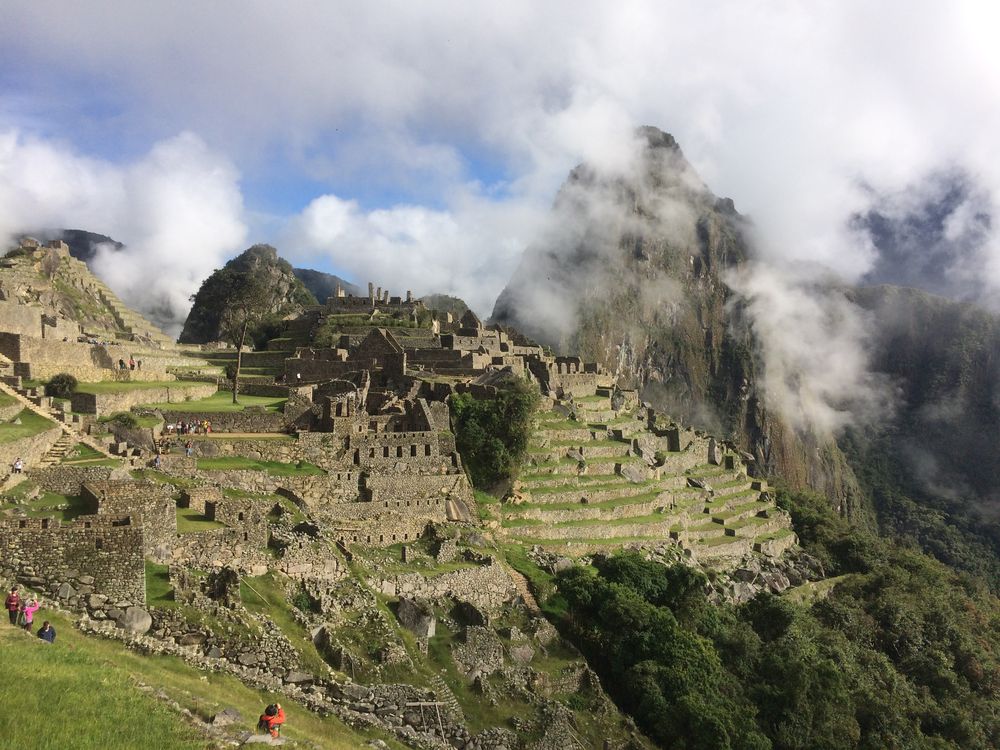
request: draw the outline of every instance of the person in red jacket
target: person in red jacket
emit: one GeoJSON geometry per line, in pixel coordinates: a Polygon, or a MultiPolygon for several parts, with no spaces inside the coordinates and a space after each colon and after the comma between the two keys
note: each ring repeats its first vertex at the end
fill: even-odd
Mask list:
{"type": "Polygon", "coordinates": [[[21,600],[16,585],[11,590],[5,601],[5,606],[8,611],[10,623],[16,626],[21,603],[21,600]]]}
{"type": "Polygon", "coordinates": [[[258,728],[269,733],[271,737],[278,738],[280,733],[280,728],[285,722],[286,717],[282,707],[277,703],[266,706],[264,713],[259,717],[258,728]]]}

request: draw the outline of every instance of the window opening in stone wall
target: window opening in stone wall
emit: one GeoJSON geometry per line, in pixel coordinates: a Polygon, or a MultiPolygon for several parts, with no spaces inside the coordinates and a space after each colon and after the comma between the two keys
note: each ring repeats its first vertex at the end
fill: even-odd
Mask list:
{"type": "Polygon", "coordinates": [[[103,539],[99,538],[95,538],[95,550],[99,550],[103,549],[103,539]]]}

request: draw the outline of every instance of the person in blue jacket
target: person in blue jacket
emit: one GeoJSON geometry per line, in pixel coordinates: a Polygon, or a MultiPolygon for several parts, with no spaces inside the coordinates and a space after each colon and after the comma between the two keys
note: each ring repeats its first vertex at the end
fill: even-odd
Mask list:
{"type": "Polygon", "coordinates": [[[38,630],[37,634],[39,638],[53,644],[56,636],[56,630],[51,626],[49,621],[44,621],[42,627],[38,630]]]}

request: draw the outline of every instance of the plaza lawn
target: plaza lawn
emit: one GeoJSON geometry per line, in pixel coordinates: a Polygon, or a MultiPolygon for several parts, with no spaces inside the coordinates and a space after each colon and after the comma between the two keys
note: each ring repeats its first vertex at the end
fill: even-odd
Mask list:
{"type": "Polygon", "coordinates": [[[14,420],[4,423],[0,423],[0,443],[7,443],[36,435],[56,426],[55,422],[41,416],[29,409],[24,409],[13,419],[19,419],[22,424],[14,424],[14,420]]]}
{"type": "Polygon", "coordinates": [[[296,464],[271,461],[263,461],[235,456],[230,457],[202,458],[197,458],[197,469],[202,470],[247,470],[264,471],[273,476],[289,476],[320,475],[327,474],[324,470],[314,464],[303,462],[296,464]]]}
{"type": "Polygon", "coordinates": [[[268,411],[277,412],[281,411],[287,399],[275,397],[240,395],[238,404],[232,404],[232,395],[230,391],[220,391],[212,396],[199,400],[185,401],[173,403],[161,403],[145,404],[140,408],[147,409],[158,409],[163,411],[182,412],[217,413],[238,412],[249,406],[262,406],[268,411]]]}

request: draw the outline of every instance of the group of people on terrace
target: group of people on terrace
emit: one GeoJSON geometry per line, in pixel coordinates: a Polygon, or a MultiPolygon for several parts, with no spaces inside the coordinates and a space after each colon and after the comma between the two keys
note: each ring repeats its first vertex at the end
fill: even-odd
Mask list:
{"type": "Polygon", "coordinates": [[[142,364],[142,360],[136,360],[134,357],[130,356],[127,364],[124,359],[119,359],[118,364],[119,370],[123,370],[127,369],[132,371],[139,370],[141,371],[142,364]]]}
{"type": "MultiPolygon", "coordinates": [[[[26,631],[31,632],[34,622],[34,616],[41,606],[36,596],[22,597],[18,590],[18,586],[13,586],[5,600],[5,607],[8,612],[10,625],[20,627],[26,631]]],[[[54,643],[56,632],[47,619],[38,631],[36,636],[49,643],[54,643]]]]}

